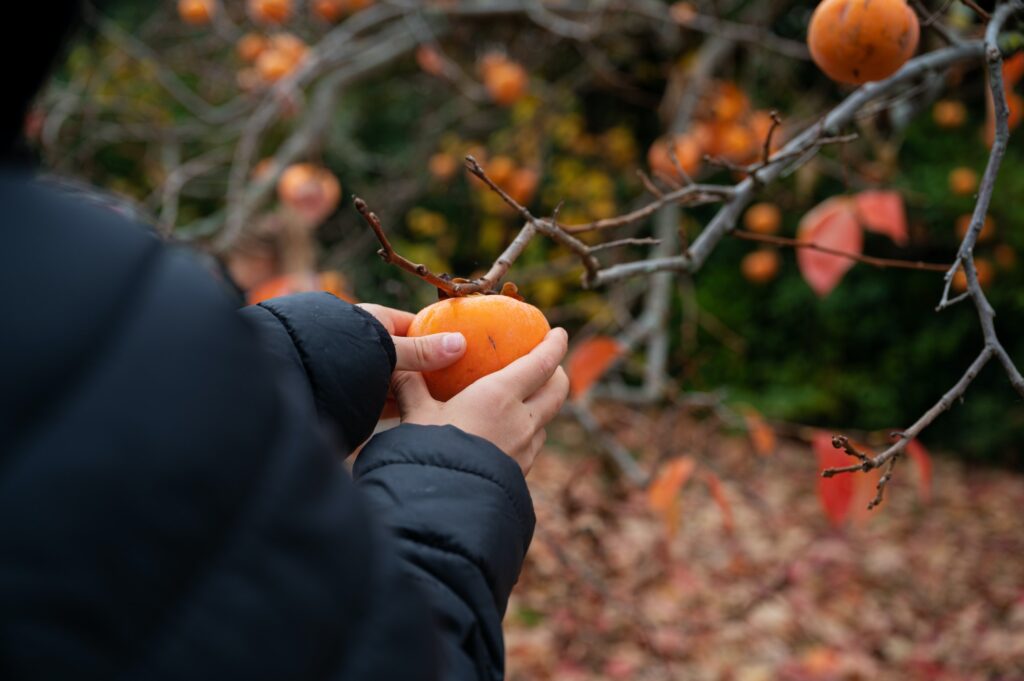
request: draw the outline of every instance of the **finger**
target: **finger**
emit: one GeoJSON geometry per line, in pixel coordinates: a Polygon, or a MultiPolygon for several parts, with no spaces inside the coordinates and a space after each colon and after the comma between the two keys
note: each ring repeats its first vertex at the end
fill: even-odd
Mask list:
{"type": "Polygon", "coordinates": [[[411,338],[395,336],[393,340],[395,345],[397,357],[396,371],[431,371],[444,368],[449,366],[462,357],[466,349],[466,342],[464,336],[460,333],[443,333],[411,338]]]}
{"type": "Polygon", "coordinates": [[[569,386],[569,378],[564,370],[559,366],[553,376],[533,395],[525,401],[525,405],[528,409],[529,414],[535,423],[546,424],[552,420],[562,407],[568,394],[569,386]]]}
{"type": "Polygon", "coordinates": [[[400,415],[405,417],[417,408],[434,402],[428,390],[425,382],[421,374],[416,372],[397,372],[393,375],[391,387],[394,393],[400,415]]]}
{"type": "Polygon", "coordinates": [[[553,375],[567,352],[567,335],[564,329],[557,328],[548,332],[545,338],[529,353],[482,380],[499,383],[504,390],[519,400],[523,400],[538,391],[553,375]]]}
{"type": "Polygon", "coordinates": [[[406,336],[410,325],[415,317],[414,313],[390,308],[384,308],[389,315],[393,325],[393,329],[390,334],[397,336],[406,336]]]}

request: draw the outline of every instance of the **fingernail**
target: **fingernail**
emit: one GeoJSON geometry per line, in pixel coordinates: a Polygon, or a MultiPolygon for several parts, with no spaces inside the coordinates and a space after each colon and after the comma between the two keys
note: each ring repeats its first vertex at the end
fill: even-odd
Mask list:
{"type": "Polygon", "coordinates": [[[458,353],[464,349],[466,344],[464,336],[460,333],[450,333],[445,335],[442,342],[442,346],[445,352],[452,354],[458,353]]]}

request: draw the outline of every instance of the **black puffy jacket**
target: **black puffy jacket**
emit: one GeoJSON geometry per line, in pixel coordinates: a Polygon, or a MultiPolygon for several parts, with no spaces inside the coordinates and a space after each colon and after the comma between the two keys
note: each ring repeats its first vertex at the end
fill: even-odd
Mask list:
{"type": "Polygon", "coordinates": [[[357,457],[351,477],[339,458],[372,433],[396,358],[390,338],[372,316],[325,293],[284,297],[238,313],[220,284],[192,259],[104,208],[83,205],[10,173],[0,180],[0,297],[0,679],[379,680],[498,679],[503,676],[502,616],[532,535],[534,518],[527,486],[515,462],[488,442],[451,427],[402,426],[373,437],[357,457]]]}

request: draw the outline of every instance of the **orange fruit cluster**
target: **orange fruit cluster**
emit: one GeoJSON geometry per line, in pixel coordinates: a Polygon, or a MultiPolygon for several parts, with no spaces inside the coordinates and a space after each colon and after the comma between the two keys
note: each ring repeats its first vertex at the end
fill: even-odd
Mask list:
{"type": "Polygon", "coordinates": [[[822,0],[812,15],[808,29],[807,43],[814,61],[823,72],[835,81],[851,84],[857,84],[884,79],[900,68],[915,52],[918,45],[920,29],[917,16],[904,0],[822,0]]]}
{"type": "Polygon", "coordinates": [[[502,368],[528,353],[541,342],[551,328],[540,309],[507,295],[472,295],[464,297],[446,299],[430,305],[419,312],[409,327],[408,336],[415,337],[438,333],[461,332],[467,341],[467,350],[461,359],[444,369],[423,374],[431,396],[438,400],[447,401],[477,380],[502,368]]]}
{"type": "MultiPolygon", "coordinates": [[[[701,108],[691,129],[686,133],[656,140],[648,151],[648,165],[654,174],[680,180],[679,173],[672,156],[673,152],[684,172],[692,177],[700,171],[705,155],[744,165],[754,163],[761,157],[768,134],[774,124],[771,113],[765,110],[753,110],[745,93],[733,82],[721,82],[715,86],[701,108]]],[[[772,151],[777,150],[782,137],[777,131],[772,140],[772,151]]]]}
{"type": "Polygon", "coordinates": [[[267,36],[257,33],[247,33],[240,38],[236,45],[236,52],[243,61],[253,65],[240,71],[238,80],[243,89],[252,89],[276,82],[290,74],[300,67],[307,57],[309,48],[301,39],[290,33],[282,32],[267,36]]]}
{"type": "Polygon", "coordinates": [[[484,163],[484,170],[492,180],[515,200],[521,204],[527,204],[534,198],[540,179],[539,173],[534,169],[521,166],[512,158],[504,155],[497,155],[484,163]]]}

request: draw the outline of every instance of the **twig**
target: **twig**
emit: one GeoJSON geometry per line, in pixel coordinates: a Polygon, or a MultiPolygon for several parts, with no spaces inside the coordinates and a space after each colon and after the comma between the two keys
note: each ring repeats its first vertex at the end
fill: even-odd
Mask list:
{"type": "Polygon", "coordinates": [[[650,237],[643,237],[641,238],[625,238],[594,245],[590,246],[590,252],[594,253],[599,251],[611,249],[629,245],[656,245],[661,243],[659,239],[650,237]]]}
{"type": "Polygon", "coordinates": [[[931,13],[921,0],[910,0],[921,19],[921,23],[925,26],[932,28],[943,40],[949,44],[956,44],[962,42],[960,38],[944,24],[938,20],[939,12],[931,13]]]}
{"type": "Polygon", "coordinates": [[[653,181],[642,169],[638,169],[637,173],[646,190],[658,199],[663,199],[664,195],[662,191],[655,185],[653,181]]]}
{"type": "Polygon", "coordinates": [[[988,22],[992,19],[992,15],[982,8],[973,0],[959,0],[965,5],[979,15],[984,22],[988,22]]]}
{"type": "Polygon", "coordinates": [[[656,200],[638,209],[622,215],[614,217],[577,225],[567,225],[562,228],[567,232],[572,234],[613,229],[626,226],[643,220],[651,216],[664,206],[674,204],[686,205],[690,206],[725,200],[733,195],[733,189],[727,186],[704,184],[691,184],[691,185],[673,190],[667,193],[659,193],[656,200]]]}
{"type": "Polygon", "coordinates": [[[849,439],[849,438],[844,435],[835,435],[832,439],[832,446],[837,449],[842,449],[845,453],[862,461],[866,461],[869,457],[857,449],[849,439]]]}
{"type": "Polygon", "coordinates": [[[895,466],[898,457],[894,457],[889,460],[887,468],[876,485],[876,494],[869,503],[867,507],[870,511],[882,503],[885,488],[892,478],[895,466]]]}
{"type": "Polygon", "coordinates": [[[354,197],[354,206],[373,231],[382,246],[377,252],[384,262],[395,265],[421,278],[451,296],[459,295],[455,284],[431,272],[426,265],[414,263],[395,251],[385,233],[378,217],[372,212],[361,198],[354,197]]]}
{"type": "Polygon", "coordinates": [[[894,268],[940,272],[947,271],[948,265],[898,259],[881,258],[827,247],[819,244],[786,237],[756,233],[744,230],[736,229],[731,234],[737,238],[745,240],[798,249],[807,249],[842,257],[879,268],[894,268]]]}
{"type": "Polygon", "coordinates": [[[589,285],[600,268],[600,264],[593,255],[589,246],[573,236],[556,224],[555,220],[542,220],[535,217],[528,209],[513,198],[492,180],[487,174],[479,162],[472,156],[467,156],[465,160],[467,169],[496,193],[525,220],[527,224],[532,224],[537,232],[541,233],[567,248],[579,257],[586,271],[584,277],[584,284],[589,285]]]}
{"type": "Polygon", "coordinates": [[[781,126],[782,121],[777,110],[771,110],[769,114],[772,122],[767,134],[764,142],[762,156],[762,167],[767,165],[771,159],[772,140],[777,130],[781,126]]]}
{"type": "MultiPolygon", "coordinates": [[[[763,27],[731,21],[704,14],[695,14],[680,25],[684,28],[740,43],[745,43],[769,50],[788,57],[805,60],[811,58],[805,43],[783,38],[763,27]]],[[[664,5],[662,5],[662,15],[664,15],[664,5]]],[[[650,10],[650,14],[654,15],[654,10],[650,10]]]]}

